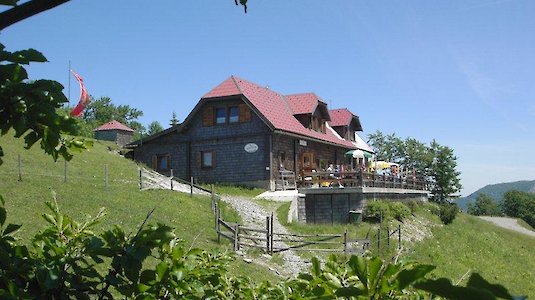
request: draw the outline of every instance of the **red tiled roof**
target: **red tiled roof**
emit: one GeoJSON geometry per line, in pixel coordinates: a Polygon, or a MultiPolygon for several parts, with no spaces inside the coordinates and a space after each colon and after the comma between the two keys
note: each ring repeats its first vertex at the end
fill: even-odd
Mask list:
{"type": "Polygon", "coordinates": [[[113,120],[109,122],[102,125],[94,130],[95,131],[115,130],[119,130],[131,132],[134,132],[134,130],[123,124],[115,120],[113,120]]]}
{"type": "Polygon", "coordinates": [[[289,103],[290,107],[294,114],[306,114],[313,113],[318,104],[321,100],[318,96],[313,93],[304,93],[300,94],[287,95],[285,96],[289,103]]]}
{"type": "Polygon", "coordinates": [[[238,95],[242,94],[235,83],[232,77],[233,76],[231,76],[202,97],[203,98],[210,98],[228,96],[234,95],[238,95]]]}
{"type": "Polygon", "coordinates": [[[355,145],[348,141],[337,137],[328,129],[325,134],[305,128],[294,116],[294,112],[286,97],[268,88],[260,86],[254,83],[232,76],[205,95],[202,99],[217,97],[229,96],[241,94],[245,96],[250,102],[267,120],[275,129],[337,144],[346,148],[355,149],[355,145]]]}
{"type": "Polygon", "coordinates": [[[331,117],[330,126],[334,127],[339,126],[345,126],[349,125],[353,117],[353,115],[348,109],[344,108],[340,109],[337,109],[329,110],[329,114],[331,117]]]}

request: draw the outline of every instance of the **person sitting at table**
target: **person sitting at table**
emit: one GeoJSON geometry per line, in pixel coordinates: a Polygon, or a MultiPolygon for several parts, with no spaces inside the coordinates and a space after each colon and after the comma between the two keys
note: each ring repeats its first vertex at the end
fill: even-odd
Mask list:
{"type": "MultiPolygon", "coordinates": [[[[337,180],[338,186],[339,188],[343,188],[345,187],[341,184],[339,174],[340,172],[338,164],[336,168],[335,168],[333,164],[330,164],[328,168],[327,167],[327,172],[329,172],[329,177],[333,178],[337,180]]],[[[332,188],[332,183],[334,182],[331,182],[331,186],[332,188]]]]}
{"type": "Polygon", "coordinates": [[[329,173],[329,177],[335,177],[335,174],[334,176],[335,169],[333,164],[329,164],[329,167],[326,169],[327,170],[325,171],[329,173]]]}

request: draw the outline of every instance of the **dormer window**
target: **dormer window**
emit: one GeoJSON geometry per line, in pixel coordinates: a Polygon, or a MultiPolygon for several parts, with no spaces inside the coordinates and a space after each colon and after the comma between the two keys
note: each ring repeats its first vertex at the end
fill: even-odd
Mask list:
{"type": "Polygon", "coordinates": [[[315,116],[312,116],[311,125],[309,128],[313,130],[318,132],[325,133],[325,128],[326,130],[325,124],[325,120],[315,116]]]}
{"type": "Polygon", "coordinates": [[[227,115],[227,108],[225,107],[221,108],[217,108],[215,109],[216,115],[216,124],[224,124],[226,123],[227,115]]]}
{"type": "Polygon", "coordinates": [[[232,106],[234,107],[229,107],[229,123],[235,123],[239,122],[239,110],[238,106],[232,106]]]}
{"type": "Polygon", "coordinates": [[[229,124],[233,124],[246,122],[250,122],[252,118],[251,111],[247,105],[242,103],[243,104],[225,106],[221,105],[213,106],[209,106],[205,107],[203,111],[202,120],[203,126],[209,126],[229,124]]]}

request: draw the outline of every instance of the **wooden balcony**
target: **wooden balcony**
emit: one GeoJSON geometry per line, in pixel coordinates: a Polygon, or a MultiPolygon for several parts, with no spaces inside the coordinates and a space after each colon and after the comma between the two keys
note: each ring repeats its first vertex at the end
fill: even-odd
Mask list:
{"type": "Polygon", "coordinates": [[[346,172],[308,172],[302,171],[297,181],[299,188],[314,188],[337,187],[343,186],[344,187],[372,187],[379,188],[402,189],[428,191],[428,183],[422,176],[410,176],[406,177],[387,175],[356,171],[346,172]]]}

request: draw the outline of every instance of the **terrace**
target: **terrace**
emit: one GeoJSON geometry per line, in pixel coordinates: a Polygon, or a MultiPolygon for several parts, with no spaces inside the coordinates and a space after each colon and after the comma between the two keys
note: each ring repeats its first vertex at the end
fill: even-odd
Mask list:
{"type": "Polygon", "coordinates": [[[336,173],[330,172],[308,172],[302,171],[300,178],[297,182],[298,187],[303,188],[314,188],[337,187],[369,187],[412,190],[427,191],[428,185],[427,181],[421,176],[396,176],[385,174],[377,174],[373,172],[358,171],[340,172],[336,173]]]}

